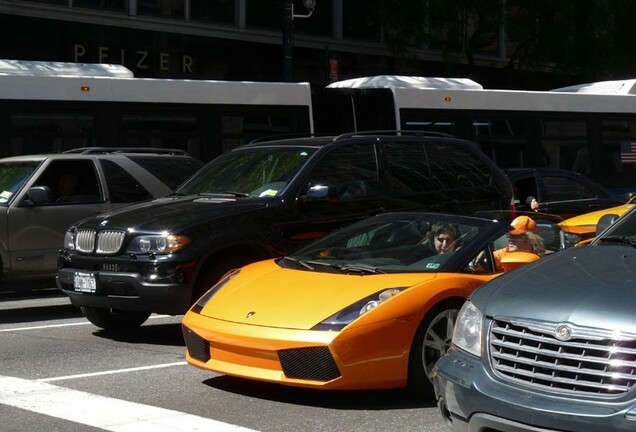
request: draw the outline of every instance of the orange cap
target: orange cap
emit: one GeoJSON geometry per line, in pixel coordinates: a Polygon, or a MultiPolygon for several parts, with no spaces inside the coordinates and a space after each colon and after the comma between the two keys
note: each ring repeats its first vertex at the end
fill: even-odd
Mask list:
{"type": "Polygon", "coordinates": [[[511,228],[510,234],[515,235],[519,235],[523,234],[527,232],[534,232],[536,229],[536,222],[531,218],[527,216],[522,215],[514,219],[510,224],[511,228]]]}

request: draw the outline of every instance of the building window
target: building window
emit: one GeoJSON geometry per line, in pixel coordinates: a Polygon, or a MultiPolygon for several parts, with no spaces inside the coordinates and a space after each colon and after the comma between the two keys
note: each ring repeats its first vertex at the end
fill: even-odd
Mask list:
{"type": "Polygon", "coordinates": [[[379,11],[380,9],[377,0],[346,0],[343,5],[343,34],[344,38],[348,39],[369,40],[379,42],[381,38],[380,30],[382,27],[379,11]]]}
{"type": "Polygon", "coordinates": [[[125,12],[125,0],[74,0],[73,3],[74,6],[79,7],[112,11],[125,12]]]}
{"type": "Polygon", "coordinates": [[[51,4],[68,6],[69,1],[67,0],[33,0],[33,1],[41,3],[46,3],[51,4]]]}
{"type": "Polygon", "coordinates": [[[184,0],[139,0],[137,7],[137,15],[147,15],[183,19],[185,18],[184,0]]]}
{"type": "Polygon", "coordinates": [[[191,14],[191,20],[196,21],[201,21],[228,24],[233,24],[235,19],[235,0],[190,0],[191,14]]]}
{"type": "Polygon", "coordinates": [[[246,25],[249,27],[271,28],[279,30],[282,28],[282,21],[283,11],[281,6],[282,2],[264,2],[261,0],[246,0],[246,25]]]}

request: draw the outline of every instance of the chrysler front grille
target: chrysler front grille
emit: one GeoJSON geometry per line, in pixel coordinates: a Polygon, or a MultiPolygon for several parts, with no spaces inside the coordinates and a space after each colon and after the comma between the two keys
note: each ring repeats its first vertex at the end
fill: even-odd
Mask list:
{"type": "Polygon", "coordinates": [[[636,335],[626,335],[618,336],[607,330],[582,328],[567,324],[526,322],[507,320],[494,320],[490,328],[489,347],[489,354],[492,366],[496,374],[501,378],[559,392],[572,392],[584,394],[618,395],[629,391],[636,381],[636,335]],[[557,329],[565,326],[571,336],[565,340],[556,339],[557,329]]]}
{"type": "Polygon", "coordinates": [[[119,252],[119,251],[123,244],[125,236],[125,231],[113,230],[109,230],[101,231],[97,234],[95,230],[85,229],[76,231],[76,248],[79,252],[86,253],[111,254],[119,252]]]}

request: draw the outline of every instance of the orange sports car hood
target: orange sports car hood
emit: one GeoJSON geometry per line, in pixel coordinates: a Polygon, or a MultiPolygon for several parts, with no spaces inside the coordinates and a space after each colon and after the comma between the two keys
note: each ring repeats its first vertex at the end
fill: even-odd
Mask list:
{"type": "Polygon", "coordinates": [[[407,287],[436,278],[434,273],[414,273],[363,275],[351,275],[306,271],[281,268],[272,260],[260,262],[244,267],[241,272],[218,291],[210,300],[200,313],[205,316],[222,320],[260,326],[296,329],[309,329],[346,307],[360,300],[389,288],[407,287]]]}

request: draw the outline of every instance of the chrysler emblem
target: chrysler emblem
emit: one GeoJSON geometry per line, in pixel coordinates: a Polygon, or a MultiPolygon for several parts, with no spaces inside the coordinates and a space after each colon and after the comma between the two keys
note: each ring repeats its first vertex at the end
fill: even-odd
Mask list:
{"type": "Polygon", "coordinates": [[[250,318],[256,313],[253,311],[251,311],[247,313],[246,318],[250,318]]]}
{"type": "Polygon", "coordinates": [[[561,341],[565,341],[569,340],[572,336],[572,328],[569,326],[565,324],[561,324],[556,327],[554,334],[556,338],[557,339],[561,341]]]}

